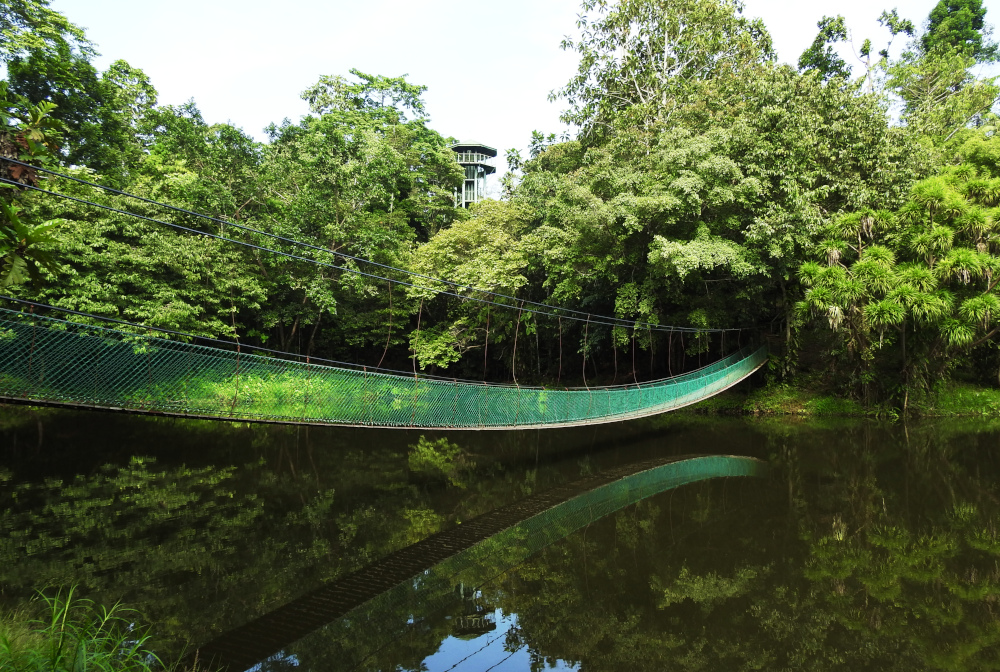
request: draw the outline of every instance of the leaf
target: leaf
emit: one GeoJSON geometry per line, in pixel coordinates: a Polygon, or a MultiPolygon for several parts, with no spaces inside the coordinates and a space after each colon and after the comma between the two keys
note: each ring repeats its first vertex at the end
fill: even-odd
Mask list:
{"type": "Polygon", "coordinates": [[[21,283],[29,278],[29,270],[27,262],[21,257],[12,253],[5,256],[0,264],[0,288],[7,288],[21,283]]]}
{"type": "Polygon", "coordinates": [[[77,645],[74,662],[73,663],[73,672],[86,672],[87,668],[87,645],[86,640],[81,638],[77,641],[77,645]]]}

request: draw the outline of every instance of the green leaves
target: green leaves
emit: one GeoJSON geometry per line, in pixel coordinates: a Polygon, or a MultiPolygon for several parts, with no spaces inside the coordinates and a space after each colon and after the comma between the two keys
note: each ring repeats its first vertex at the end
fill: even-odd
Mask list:
{"type": "MultiPolygon", "coordinates": [[[[512,296],[529,283],[526,274],[530,250],[544,249],[546,243],[534,237],[522,238],[523,234],[535,212],[526,204],[485,200],[476,205],[470,219],[458,222],[440,231],[424,245],[418,247],[411,258],[410,269],[422,275],[445,278],[457,283],[458,287],[437,285],[422,278],[413,278],[416,284],[478,297],[491,298],[489,294],[469,291],[474,288],[512,296]]],[[[410,297],[428,302],[428,312],[436,311],[438,324],[411,335],[411,347],[421,366],[435,365],[446,366],[459,360],[466,352],[488,348],[487,339],[492,343],[502,342],[509,337],[497,324],[509,326],[511,316],[507,314],[493,315],[493,332],[489,334],[490,309],[477,302],[469,302],[447,297],[434,298],[438,295],[433,291],[410,288],[406,291],[410,297]]],[[[547,253],[556,254],[557,248],[548,247],[547,253]]]]}
{"type": "Polygon", "coordinates": [[[986,8],[982,4],[982,0],[940,0],[930,13],[926,32],[921,38],[921,47],[925,53],[937,53],[953,51],[969,55],[982,63],[996,60],[998,47],[988,39],[990,32],[985,23],[986,8]]]}
{"type": "Polygon", "coordinates": [[[907,52],[902,59],[889,67],[887,84],[904,102],[902,118],[909,128],[938,145],[945,143],[974,119],[990,109],[1000,94],[995,78],[976,79],[968,71],[975,63],[974,57],[955,51],[936,51],[924,54],[907,52]]]}
{"type": "Polygon", "coordinates": [[[942,334],[949,346],[956,349],[966,347],[970,345],[974,342],[976,335],[976,328],[962,321],[953,318],[949,318],[942,321],[940,328],[942,334]]]}
{"type": "Polygon", "coordinates": [[[935,272],[944,280],[955,280],[965,285],[982,277],[984,269],[984,261],[983,256],[973,250],[965,248],[951,249],[940,261],[935,268],[935,272]]]}
{"type": "Polygon", "coordinates": [[[906,316],[906,310],[905,306],[892,299],[887,298],[873,303],[868,304],[864,307],[863,312],[865,318],[869,323],[873,327],[880,330],[890,326],[896,326],[901,324],[904,320],[906,316]]]}
{"type": "Polygon", "coordinates": [[[762,264],[757,260],[743,247],[734,242],[710,234],[706,226],[701,226],[693,240],[686,242],[671,241],[657,234],[650,246],[649,263],[652,270],[669,277],[675,277],[682,281],[691,273],[697,271],[711,272],[720,269],[727,271],[737,278],[744,279],[751,275],[765,272],[762,264]]]}
{"type": "Polygon", "coordinates": [[[959,312],[963,319],[970,323],[978,323],[983,328],[987,328],[1000,318],[1000,298],[992,294],[986,294],[968,298],[960,305],[959,312]]]}
{"type": "Polygon", "coordinates": [[[341,76],[322,76],[318,82],[304,91],[301,97],[307,102],[312,113],[320,115],[334,113],[367,115],[383,118],[394,124],[407,122],[406,110],[420,119],[427,117],[425,105],[421,97],[427,90],[426,86],[409,84],[405,79],[406,75],[394,78],[364,73],[357,69],[351,69],[350,74],[354,75],[358,81],[353,82],[341,76]]]}
{"type": "Polygon", "coordinates": [[[684,101],[685,97],[702,83],[718,77],[737,77],[757,64],[773,58],[770,36],[760,21],[742,17],[740,4],[731,0],[683,0],[679,2],[660,0],[629,0],[616,4],[601,0],[584,0],[578,24],[582,35],[578,41],[563,40],[563,49],[576,51],[580,56],[579,72],[560,91],[550,94],[550,98],[564,98],[570,106],[563,116],[564,120],[580,127],[584,138],[603,137],[618,122],[647,126],[652,121],[664,122],[684,101]]]}
{"type": "Polygon", "coordinates": [[[421,435],[415,445],[410,446],[407,458],[407,462],[410,472],[432,481],[443,480],[453,487],[464,489],[469,488],[470,473],[476,465],[461,447],[445,438],[430,440],[421,435]]]}
{"type": "Polygon", "coordinates": [[[44,603],[43,618],[21,626],[21,633],[0,621],[0,633],[9,629],[14,632],[14,638],[0,634],[0,655],[4,656],[5,668],[17,672],[33,672],[37,670],[56,672],[148,672],[164,667],[157,655],[147,647],[150,639],[149,628],[140,625],[141,616],[135,611],[116,604],[109,608],[97,605],[93,601],[77,597],[75,585],[64,592],[60,590],[51,596],[39,593],[40,602],[44,603]]]}
{"type": "Polygon", "coordinates": [[[745,567],[737,569],[733,577],[721,576],[713,572],[702,574],[692,573],[686,566],[682,566],[677,576],[673,581],[665,582],[658,576],[654,575],[651,587],[654,593],[661,594],[657,607],[664,610],[674,604],[690,600],[699,606],[705,614],[710,613],[714,607],[722,603],[745,595],[771,571],[771,567],[759,568],[745,567]]]}
{"type": "MultiPolygon", "coordinates": [[[[832,45],[848,41],[848,35],[844,17],[839,15],[835,17],[823,17],[817,24],[819,31],[811,46],[803,52],[798,61],[798,66],[801,71],[816,70],[825,81],[836,77],[847,79],[850,75],[850,69],[846,62],[838,56],[832,45]]],[[[864,56],[870,54],[870,41],[863,50],[864,56]]]]}
{"type": "Polygon", "coordinates": [[[19,284],[29,279],[38,283],[42,278],[41,268],[55,273],[58,267],[53,256],[45,247],[55,242],[54,229],[65,222],[60,219],[50,220],[33,225],[22,221],[21,209],[18,205],[0,200],[0,289],[19,284]]]}
{"type": "MultiPolygon", "coordinates": [[[[343,78],[323,78],[303,94],[319,115],[304,118],[300,124],[272,127],[273,141],[264,153],[261,173],[279,202],[264,215],[267,230],[336,252],[340,251],[396,267],[406,267],[416,240],[425,240],[465,215],[455,210],[453,191],[461,184],[463,172],[443,136],[427,128],[422,119],[406,120],[407,112],[423,116],[422,86],[409,84],[402,78],[385,78],[352,71],[361,81],[352,83],[343,78]]],[[[406,321],[412,305],[403,291],[396,291],[395,305],[386,284],[297,262],[266,259],[273,294],[263,320],[266,330],[277,333],[281,347],[294,347],[292,337],[307,324],[320,343],[364,347],[380,341],[379,348],[406,341],[407,328],[397,326],[406,321]],[[317,329],[321,320],[333,318],[333,312],[322,307],[336,305],[336,328],[325,335],[317,329]]],[[[335,256],[318,254],[321,261],[338,263],[335,256]]]]}
{"type": "Polygon", "coordinates": [[[906,286],[911,287],[922,292],[929,292],[935,289],[938,285],[937,279],[932,270],[923,264],[917,263],[910,262],[900,265],[897,269],[897,276],[902,286],[906,286]]]}
{"type": "Polygon", "coordinates": [[[835,219],[829,230],[837,236],[856,237],[857,246],[833,238],[823,242],[816,251],[816,257],[826,257],[830,271],[815,262],[804,263],[799,270],[800,282],[807,287],[806,298],[796,313],[804,320],[826,318],[830,328],[841,328],[858,370],[870,372],[901,360],[903,384],[930,385],[933,381],[932,366],[940,372],[957,353],[987,342],[997,333],[996,318],[1000,303],[995,280],[1000,274],[1000,259],[994,253],[994,211],[988,207],[994,200],[997,165],[984,159],[995,154],[999,141],[985,134],[965,143],[974,159],[966,162],[961,155],[954,165],[914,184],[908,201],[894,213],[857,213],[835,219]]]}
{"type": "Polygon", "coordinates": [[[924,257],[930,267],[934,266],[939,256],[946,253],[952,248],[954,236],[954,230],[947,226],[933,225],[929,230],[917,233],[912,239],[911,246],[913,250],[924,257]]]}
{"type": "Polygon", "coordinates": [[[12,58],[30,52],[57,52],[61,48],[74,47],[87,54],[93,54],[93,45],[86,38],[82,29],[71,23],[61,14],[50,8],[50,0],[8,0],[0,10],[0,61],[6,62],[12,58]]]}

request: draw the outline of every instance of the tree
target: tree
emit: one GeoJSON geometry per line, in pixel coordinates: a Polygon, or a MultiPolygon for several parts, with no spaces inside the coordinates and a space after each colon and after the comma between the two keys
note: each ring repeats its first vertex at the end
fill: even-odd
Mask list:
{"type": "Polygon", "coordinates": [[[924,54],[939,54],[954,51],[973,58],[977,62],[992,62],[998,57],[998,45],[992,42],[989,38],[991,32],[985,21],[986,8],[982,6],[982,0],[940,0],[930,14],[925,32],[919,41],[924,54]]]}
{"type": "Polygon", "coordinates": [[[35,225],[22,221],[20,208],[17,204],[0,201],[0,270],[0,287],[6,290],[28,279],[37,282],[41,280],[41,268],[54,272],[57,268],[53,255],[43,247],[55,243],[52,230],[63,221],[59,219],[53,219],[35,225]]]}
{"type": "Polygon", "coordinates": [[[426,109],[421,97],[427,90],[426,86],[409,84],[403,76],[394,78],[364,73],[357,69],[350,69],[350,73],[360,81],[352,81],[342,76],[322,76],[317,83],[303,92],[302,97],[308,104],[311,112],[318,115],[324,115],[332,112],[351,113],[380,117],[392,123],[405,123],[407,111],[421,119],[426,118],[426,109]]]}
{"type": "Polygon", "coordinates": [[[102,173],[113,183],[117,179],[123,186],[128,180],[129,174],[139,166],[145,154],[147,138],[157,104],[157,91],[145,73],[123,60],[117,60],[100,76],[104,100],[99,119],[100,125],[100,140],[87,147],[87,155],[81,158],[81,163],[92,167],[102,173]]]}
{"type": "MultiPolygon", "coordinates": [[[[815,72],[800,74],[787,67],[764,64],[748,79],[722,78],[702,87],[697,98],[675,111],[671,124],[616,129],[600,144],[571,142],[553,145],[528,162],[512,201],[528,203],[537,216],[525,229],[517,249],[527,257],[525,296],[584,311],[653,323],[707,327],[736,327],[775,320],[794,322],[795,271],[832,214],[902,202],[924,156],[904,132],[890,127],[884,104],[877,96],[859,93],[859,84],[829,85],[815,72]]],[[[571,328],[571,338],[582,347],[585,339],[605,363],[632,349],[633,336],[643,348],[674,355],[683,350],[665,334],[657,344],[650,334],[571,328]]],[[[689,355],[704,351],[705,341],[684,342],[689,355]]],[[[549,327],[548,339],[557,340],[556,330],[549,327]]]]}
{"type": "Polygon", "coordinates": [[[71,23],[61,14],[50,8],[50,0],[7,0],[0,9],[0,62],[5,62],[17,57],[22,57],[33,52],[58,53],[67,49],[71,51],[75,48],[85,54],[93,55],[93,45],[86,38],[83,30],[71,23]]]}
{"type": "Polygon", "coordinates": [[[39,186],[42,177],[36,167],[53,165],[64,125],[50,115],[56,106],[48,101],[22,108],[9,102],[6,82],[0,82],[0,157],[12,159],[20,163],[0,162],[0,177],[8,181],[0,184],[0,287],[8,289],[29,279],[36,284],[42,279],[42,270],[56,272],[57,264],[50,248],[55,244],[54,229],[64,221],[57,217],[36,218],[23,210],[24,189],[39,186]]]}
{"type": "MultiPolygon", "coordinates": [[[[940,149],[957,133],[968,125],[981,122],[984,115],[988,114],[1000,94],[996,77],[977,78],[969,71],[976,62],[994,59],[997,47],[984,40],[989,36],[982,19],[985,13],[978,0],[955,2],[941,0],[933,11],[925,32],[899,59],[885,66],[888,89],[899,97],[903,104],[901,118],[914,133],[923,136],[940,149]]],[[[884,14],[880,20],[895,34],[901,27],[897,17],[884,14]]]]}
{"type": "Polygon", "coordinates": [[[848,35],[843,15],[839,15],[835,17],[823,17],[817,24],[820,30],[812,44],[800,57],[798,63],[799,69],[804,72],[812,70],[818,71],[825,81],[835,77],[847,79],[850,75],[850,69],[846,62],[837,54],[831,45],[848,40],[848,35]]]}
{"type": "Polygon", "coordinates": [[[774,58],[770,37],[760,20],[749,20],[742,16],[742,4],[737,0],[625,0],[616,4],[603,0],[584,0],[577,24],[582,34],[578,41],[565,37],[562,48],[576,50],[580,57],[578,72],[563,88],[549,95],[551,99],[564,98],[569,105],[562,118],[566,122],[580,127],[582,139],[603,137],[621,114],[627,114],[627,123],[666,122],[677,107],[684,104],[691,87],[722,77],[738,78],[747,74],[748,68],[774,58]]]}
{"type": "MultiPolygon", "coordinates": [[[[103,74],[98,72],[91,62],[96,53],[81,31],[74,28],[55,12],[39,10],[42,14],[31,19],[35,24],[47,15],[48,29],[38,28],[40,36],[47,30],[62,38],[46,41],[28,40],[25,47],[5,55],[9,88],[9,104],[22,107],[47,102],[56,104],[51,116],[63,123],[64,130],[60,152],[66,164],[85,165],[99,172],[115,186],[125,186],[125,174],[139,162],[141,152],[140,127],[142,119],[156,104],[156,92],[143,72],[119,59],[103,74]]],[[[38,3],[37,9],[49,3],[38,3]]]]}
{"type": "MultiPolygon", "coordinates": [[[[403,268],[415,241],[426,238],[464,215],[454,208],[453,191],[461,184],[462,172],[444,138],[426,126],[421,94],[426,88],[395,79],[354,71],[355,81],[342,77],[325,77],[302,94],[314,113],[297,123],[270,127],[272,142],[261,153],[259,190],[249,198],[246,214],[255,216],[257,227],[316,246],[321,250],[288,249],[326,264],[357,266],[356,262],[336,256],[340,252],[403,268]]],[[[376,364],[389,345],[405,342],[409,305],[404,292],[392,292],[385,282],[322,266],[264,255],[256,259],[272,296],[259,315],[256,332],[276,337],[280,348],[347,350],[356,358],[368,353],[376,364]],[[320,329],[335,322],[337,329],[320,329]]]]}
{"type": "Polygon", "coordinates": [[[891,65],[888,70],[888,85],[902,99],[903,107],[901,118],[915,135],[923,136],[936,145],[943,145],[962,129],[989,111],[995,103],[1000,92],[996,77],[978,79],[967,70],[975,63],[973,57],[953,51],[921,55],[911,52],[904,54],[901,60],[891,65]]]}
{"type": "Polygon", "coordinates": [[[965,354],[990,342],[1000,331],[1000,292],[1000,255],[996,255],[997,227],[992,209],[998,200],[994,190],[1000,178],[995,161],[1000,143],[995,137],[979,133],[968,139],[961,149],[961,162],[913,185],[908,201],[894,212],[866,210],[835,218],[818,250],[826,263],[807,262],[799,270],[802,282],[809,288],[797,309],[804,320],[822,320],[843,339],[843,355],[868,401],[886,393],[901,395],[904,408],[911,388],[927,390],[965,354]],[[881,382],[888,390],[876,389],[881,382]]]}
{"type": "MultiPolygon", "coordinates": [[[[426,276],[448,278],[460,287],[431,287],[480,298],[494,299],[489,293],[470,291],[473,287],[512,296],[529,282],[525,276],[527,261],[521,238],[534,214],[524,201],[502,202],[488,200],[476,205],[471,218],[444,229],[415,251],[409,265],[411,270],[426,276]]],[[[412,300],[422,301],[430,324],[411,335],[411,348],[420,366],[436,365],[446,367],[472,352],[484,352],[484,362],[491,344],[496,354],[500,346],[514,338],[508,316],[494,316],[490,332],[490,314],[497,309],[478,302],[440,296],[433,291],[410,289],[408,293],[412,300]]],[[[417,282],[422,285],[435,284],[418,278],[417,282]]],[[[478,370],[483,364],[477,359],[473,366],[478,370]]]]}

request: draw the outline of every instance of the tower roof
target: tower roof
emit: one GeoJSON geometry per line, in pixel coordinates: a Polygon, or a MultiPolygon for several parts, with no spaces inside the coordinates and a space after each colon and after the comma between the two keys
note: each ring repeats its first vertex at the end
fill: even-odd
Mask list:
{"type": "Polygon", "coordinates": [[[487,155],[492,158],[497,156],[498,151],[494,148],[479,142],[471,141],[466,142],[460,142],[450,145],[448,147],[457,152],[473,152],[487,155]]]}

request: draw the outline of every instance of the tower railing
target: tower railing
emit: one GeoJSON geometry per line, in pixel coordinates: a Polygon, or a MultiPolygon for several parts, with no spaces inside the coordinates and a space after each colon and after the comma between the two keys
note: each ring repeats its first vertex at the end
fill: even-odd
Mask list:
{"type": "Polygon", "coordinates": [[[467,152],[461,153],[455,152],[456,160],[460,163],[487,163],[496,157],[481,153],[467,152]]]}

